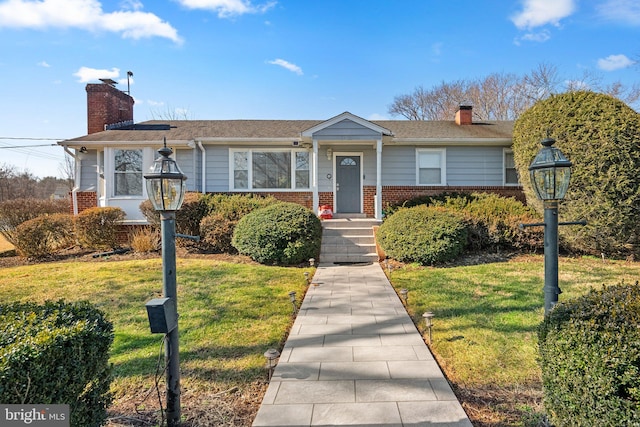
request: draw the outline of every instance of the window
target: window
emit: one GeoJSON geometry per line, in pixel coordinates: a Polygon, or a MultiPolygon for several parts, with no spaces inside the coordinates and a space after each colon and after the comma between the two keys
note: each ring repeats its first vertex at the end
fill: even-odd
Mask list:
{"type": "Polygon", "coordinates": [[[511,150],[504,150],[504,185],[519,185],[518,175],[515,166],[513,151],[511,150]]]}
{"type": "Polygon", "coordinates": [[[118,149],[114,151],[114,196],[142,196],[143,192],[143,177],[142,173],[143,163],[143,155],[142,150],[134,150],[118,149]]]}
{"type": "Polygon", "coordinates": [[[308,189],[310,184],[310,173],[309,152],[292,150],[272,151],[246,150],[244,151],[232,151],[232,189],[238,190],[279,189],[283,190],[290,189],[308,189]]]}
{"type": "Polygon", "coordinates": [[[417,152],[417,185],[445,185],[446,168],[445,165],[445,150],[441,149],[419,149],[417,152]]]}

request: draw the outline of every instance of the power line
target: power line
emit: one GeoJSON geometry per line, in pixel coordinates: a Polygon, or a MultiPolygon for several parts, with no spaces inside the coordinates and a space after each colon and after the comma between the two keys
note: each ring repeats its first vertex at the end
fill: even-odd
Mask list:
{"type": "Polygon", "coordinates": [[[20,149],[36,147],[48,147],[59,146],[56,144],[42,144],[38,145],[33,145],[13,146],[0,146],[0,149],[20,149]]]}
{"type": "Polygon", "coordinates": [[[7,140],[32,140],[36,141],[41,140],[47,140],[60,141],[65,139],[67,138],[56,138],[36,137],[4,137],[0,136],[0,139],[7,140]]]}

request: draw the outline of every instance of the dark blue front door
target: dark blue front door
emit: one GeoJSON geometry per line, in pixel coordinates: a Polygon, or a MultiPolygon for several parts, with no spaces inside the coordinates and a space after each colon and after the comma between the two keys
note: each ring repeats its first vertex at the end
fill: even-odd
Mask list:
{"type": "Polygon", "coordinates": [[[361,213],[361,193],[360,164],[361,160],[360,156],[346,156],[336,155],[336,206],[335,208],[337,213],[361,213]]]}

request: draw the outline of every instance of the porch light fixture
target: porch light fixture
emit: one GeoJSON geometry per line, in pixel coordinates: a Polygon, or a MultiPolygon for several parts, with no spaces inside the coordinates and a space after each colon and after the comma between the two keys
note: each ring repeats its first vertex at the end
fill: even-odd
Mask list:
{"type": "Polygon", "coordinates": [[[166,138],[164,138],[164,147],[157,151],[161,155],[155,161],[149,174],[145,175],[147,194],[155,210],[159,212],[161,219],[162,241],[163,291],[163,297],[173,300],[172,309],[176,324],[174,328],[166,334],[165,343],[165,356],[167,392],[166,402],[167,425],[171,427],[178,426],[181,418],[180,399],[179,341],[177,306],[176,263],[176,247],[175,243],[176,235],[175,226],[176,212],[181,206],[184,199],[186,189],[184,183],[186,178],[174,160],[169,157],[173,151],[166,146],[166,138]]]}
{"type": "Polygon", "coordinates": [[[267,360],[268,377],[269,381],[272,379],[273,370],[274,366],[274,361],[280,356],[280,352],[277,350],[272,348],[267,350],[264,354],[264,355],[267,360]]]}
{"type": "Polygon", "coordinates": [[[425,324],[426,328],[428,331],[428,339],[430,345],[432,342],[432,330],[434,313],[430,312],[425,312],[422,316],[425,320],[425,324]]]}
{"type": "Polygon", "coordinates": [[[327,160],[332,160],[332,155],[333,153],[332,148],[327,148],[327,160]]]}
{"type": "Polygon", "coordinates": [[[545,304],[545,315],[549,312],[558,301],[558,296],[561,292],[558,285],[558,204],[564,198],[569,185],[572,164],[559,149],[551,146],[556,142],[551,138],[547,138],[541,141],[542,147],[529,167],[531,183],[536,195],[544,203],[544,260],[545,278],[544,282],[545,304]]]}

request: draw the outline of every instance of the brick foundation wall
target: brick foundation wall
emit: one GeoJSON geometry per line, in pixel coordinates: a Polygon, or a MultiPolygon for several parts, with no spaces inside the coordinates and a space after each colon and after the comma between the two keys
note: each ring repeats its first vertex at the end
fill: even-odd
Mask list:
{"type": "Polygon", "coordinates": [[[376,186],[363,186],[363,210],[365,215],[370,218],[375,218],[375,204],[376,186]]]}
{"type": "Polygon", "coordinates": [[[467,193],[476,192],[493,193],[498,194],[504,197],[513,197],[524,203],[526,202],[522,187],[484,186],[470,186],[448,187],[433,187],[411,186],[383,186],[383,207],[392,204],[397,204],[416,197],[437,195],[443,193],[467,193]]]}
{"type": "MultiPolygon", "coordinates": [[[[78,213],[90,208],[96,207],[98,206],[97,199],[97,193],[90,191],[80,191],[76,192],[76,196],[78,213]]],[[[71,214],[73,214],[73,204],[71,207],[71,214]]]]}

